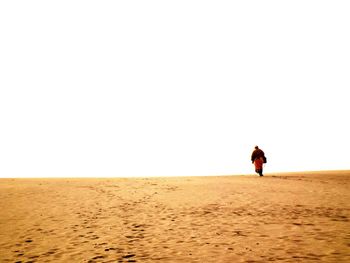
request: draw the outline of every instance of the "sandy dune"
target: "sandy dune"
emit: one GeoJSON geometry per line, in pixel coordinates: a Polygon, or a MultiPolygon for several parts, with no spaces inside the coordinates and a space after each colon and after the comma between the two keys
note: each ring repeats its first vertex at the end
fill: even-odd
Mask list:
{"type": "Polygon", "coordinates": [[[350,171],[336,171],[332,172],[282,174],[268,175],[262,178],[255,176],[195,177],[122,179],[0,179],[0,262],[271,262],[350,262],[350,171]]]}

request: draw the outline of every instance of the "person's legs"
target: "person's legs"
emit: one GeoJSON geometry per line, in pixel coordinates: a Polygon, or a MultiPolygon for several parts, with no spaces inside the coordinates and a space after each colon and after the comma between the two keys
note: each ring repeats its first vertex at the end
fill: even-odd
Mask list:
{"type": "Polygon", "coordinates": [[[256,173],[260,174],[259,175],[259,176],[263,176],[263,172],[262,174],[263,170],[261,169],[256,169],[256,173]]]}
{"type": "Polygon", "coordinates": [[[257,173],[260,175],[258,176],[263,176],[262,172],[263,170],[263,161],[259,158],[260,159],[256,159],[254,162],[256,174],[257,173]]]}
{"type": "Polygon", "coordinates": [[[263,169],[260,169],[259,174],[259,176],[263,176],[263,169]]]}

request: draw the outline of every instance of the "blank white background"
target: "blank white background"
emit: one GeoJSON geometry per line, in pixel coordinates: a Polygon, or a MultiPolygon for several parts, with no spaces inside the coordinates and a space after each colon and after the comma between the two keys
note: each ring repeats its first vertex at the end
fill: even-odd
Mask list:
{"type": "Polygon", "coordinates": [[[256,143],[265,151],[268,161],[265,172],[341,169],[349,169],[350,133],[349,123],[350,45],[350,5],[348,1],[151,1],[0,1],[0,177],[101,176],[137,176],[210,175],[254,173],[249,157],[256,143]]]}

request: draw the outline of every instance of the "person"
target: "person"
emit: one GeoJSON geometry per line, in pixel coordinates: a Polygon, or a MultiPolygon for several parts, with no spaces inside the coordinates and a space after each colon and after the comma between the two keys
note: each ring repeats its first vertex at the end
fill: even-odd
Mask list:
{"type": "Polygon", "coordinates": [[[266,159],[265,154],[258,146],[255,146],[254,152],[253,150],[251,157],[251,160],[255,167],[255,172],[259,174],[259,176],[263,176],[263,163],[266,163],[266,159]]]}

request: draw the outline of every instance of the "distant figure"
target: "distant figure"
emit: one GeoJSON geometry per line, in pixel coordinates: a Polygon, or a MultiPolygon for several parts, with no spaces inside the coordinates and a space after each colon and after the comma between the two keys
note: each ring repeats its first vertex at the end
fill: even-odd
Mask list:
{"type": "Polygon", "coordinates": [[[252,154],[251,159],[252,163],[254,164],[256,173],[260,174],[259,175],[259,176],[263,176],[263,163],[266,163],[266,158],[264,152],[257,146],[255,146],[255,148],[252,154]]]}

